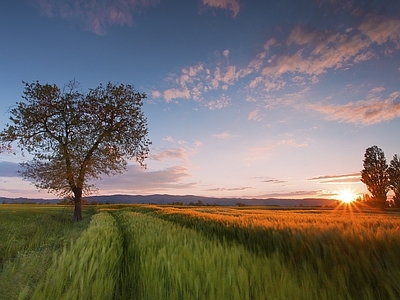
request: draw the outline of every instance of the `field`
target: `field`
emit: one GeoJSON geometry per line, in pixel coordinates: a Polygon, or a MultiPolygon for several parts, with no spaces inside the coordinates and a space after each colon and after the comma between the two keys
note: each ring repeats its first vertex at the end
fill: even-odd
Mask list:
{"type": "Polygon", "coordinates": [[[0,205],[0,299],[259,299],[400,299],[400,214],[395,212],[301,209],[269,209],[261,207],[183,207],[142,205],[120,206],[102,206],[84,209],[84,221],[77,224],[70,224],[71,208],[42,205],[0,205]]]}

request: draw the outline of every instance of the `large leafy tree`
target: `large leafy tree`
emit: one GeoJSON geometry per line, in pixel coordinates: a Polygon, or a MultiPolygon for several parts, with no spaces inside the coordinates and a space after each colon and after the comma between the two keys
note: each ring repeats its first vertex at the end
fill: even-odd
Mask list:
{"type": "Polygon", "coordinates": [[[400,207],[400,162],[399,158],[396,153],[390,163],[389,167],[387,171],[389,177],[389,181],[390,187],[393,191],[395,195],[394,195],[393,199],[396,206],[396,207],[400,207]]]}
{"type": "Polygon", "coordinates": [[[32,83],[25,83],[25,89],[22,97],[24,101],[18,102],[10,110],[10,121],[0,133],[0,141],[3,149],[9,150],[14,142],[24,152],[28,153],[32,158],[22,163],[21,173],[23,177],[32,180],[37,188],[47,190],[60,196],[73,196],[75,207],[72,221],[78,221],[82,219],[82,195],[92,192],[95,187],[91,182],[103,175],[112,175],[120,173],[126,170],[128,160],[135,159],[141,166],[145,167],[144,161],[148,155],[150,142],[148,138],[147,121],[141,109],[143,100],[147,95],[137,92],[131,85],[115,84],[109,83],[105,86],[101,85],[84,93],[80,90],[78,82],[72,81],[61,90],[57,85],[43,84],[36,81],[32,83]]]}
{"type": "Polygon", "coordinates": [[[388,167],[385,156],[384,151],[375,145],[374,146],[367,148],[364,155],[364,159],[363,164],[364,168],[361,172],[361,181],[366,184],[369,191],[372,195],[374,201],[378,203],[382,208],[386,206],[387,193],[389,189],[389,180],[387,172],[388,167]]]}

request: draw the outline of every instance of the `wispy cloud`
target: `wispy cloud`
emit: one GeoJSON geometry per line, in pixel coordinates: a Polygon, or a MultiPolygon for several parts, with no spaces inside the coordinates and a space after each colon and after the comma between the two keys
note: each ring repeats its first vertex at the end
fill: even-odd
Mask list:
{"type": "Polygon", "coordinates": [[[299,190],[301,191],[283,192],[278,192],[266,193],[259,196],[257,197],[262,198],[281,198],[296,199],[301,198],[301,199],[305,198],[324,197],[331,196],[332,194],[328,192],[321,190],[299,190]]]}
{"type": "Polygon", "coordinates": [[[230,10],[233,14],[234,17],[239,13],[240,9],[240,2],[237,0],[202,0],[203,4],[210,7],[223,9],[230,10]]]}
{"type": "Polygon", "coordinates": [[[165,136],[162,140],[167,142],[172,143],[173,147],[166,149],[153,149],[150,153],[149,159],[156,161],[164,161],[170,159],[178,159],[187,162],[189,156],[194,154],[197,152],[198,148],[202,146],[202,143],[196,139],[194,142],[190,142],[183,140],[176,141],[173,137],[169,136],[165,136]]]}
{"type": "Polygon", "coordinates": [[[205,190],[208,191],[214,192],[231,191],[240,191],[254,189],[253,187],[235,187],[233,188],[212,188],[205,190]]]}
{"type": "Polygon", "coordinates": [[[175,140],[170,136],[165,136],[167,137],[162,138],[163,141],[172,142],[175,140]]]}
{"type": "Polygon", "coordinates": [[[256,180],[262,182],[262,183],[275,184],[282,184],[288,182],[286,181],[270,177],[262,176],[258,176],[260,177],[250,177],[250,179],[256,180]]]}
{"type": "Polygon", "coordinates": [[[175,147],[170,149],[160,151],[155,153],[151,153],[149,157],[149,159],[155,160],[157,161],[161,161],[172,158],[173,159],[177,159],[186,160],[187,158],[187,150],[183,148],[179,148],[175,147]]]}
{"type": "Polygon", "coordinates": [[[248,120],[258,121],[262,120],[262,116],[260,116],[259,109],[254,109],[256,110],[251,111],[248,116],[248,120]]]}
{"type": "Polygon", "coordinates": [[[379,98],[374,98],[352,102],[343,105],[325,104],[310,104],[309,107],[325,115],[327,119],[347,123],[353,123],[363,125],[370,125],[385,121],[389,121],[397,117],[400,117],[400,92],[392,92],[387,99],[382,100],[379,98]]]}
{"type": "Polygon", "coordinates": [[[314,181],[318,181],[321,183],[351,183],[360,182],[360,173],[348,173],[350,174],[331,175],[327,175],[319,176],[307,179],[307,180],[314,181]]]}
{"type": "MultiPolygon", "coordinates": [[[[180,73],[170,75],[167,79],[169,86],[166,90],[153,91],[153,97],[163,98],[167,102],[182,99],[190,99],[212,110],[226,108],[242,91],[247,101],[259,104],[248,115],[248,120],[261,121],[265,110],[285,106],[301,109],[307,107],[326,115],[328,119],[343,122],[362,124],[373,124],[399,117],[399,106],[397,102],[397,92],[385,100],[378,97],[384,87],[378,87],[367,95],[365,100],[353,102],[344,105],[319,103],[311,105],[303,105],[307,102],[307,95],[313,85],[319,82],[323,75],[331,71],[345,71],[370,59],[379,59],[381,54],[387,55],[390,51],[400,50],[400,20],[387,18],[379,15],[369,14],[364,16],[357,15],[359,25],[321,30],[299,25],[294,27],[287,36],[268,38],[261,49],[243,68],[231,61],[229,49],[215,52],[216,64],[198,63],[181,69],[180,73]],[[231,96],[234,90],[235,96],[231,96]]],[[[204,4],[227,9],[227,1],[211,1],[204,4]]],[[[339,3],[344,6],[345,0],[339,3]]]]}
{"type": "Polygon", "coordinates": [[[400,48],[400,20],[394,19],[389,19],[379,15],[368,14],[365,18],[359,27],[359,30],[371,40],[371,41],[381,45],[389,41],[394,42],[398,49],[400,48]]]}
{"type": "Polygon", "coordinates": [[[232,99],[228,96],[224,94],[222,94],[220,98],[216,100],[212,100],[207,103],[206,106],[211,110],[221,109],[228,106],[231,100],[232,99]]]}
{"type": "Polygon", "coordinates": [[[275,151],[280,148],[298,148],[307,147],[309,143],[305,142],[299,142],[294,139],[282,139],[284,140],[275,141],[271,142],[264,146],[258,146],[247,149],[247,154],[245,160],[247,162],[269,159],[273,154],[274,156],[275,151]]]}
{"type": "Polygon", "coordinates": [[[207,66],[203,63],[199,63],[192,66],[188,66],[181,69],[180,74],[170,74],[166,81],[173,87],[171,87],[163,91],[156,90],[152,91],[152,97],[157,98],[163,97],[166,102],[169,102],[174,99],[192,99],[192,100],[205,103],[210,109],[219,109],[227,106],[230,99],[225,93],[238,79],[236,67],[229,62],[229,50],[224,50],[222,54],[216,51],[215,56],[218,61],[215,66],[207,66]],[[220,91],[221,94],[218,99],[206,102],[203,95],[212,91],[220,91]]]}
{"type": "Polygon", "coordinates": [[[160,0],[74,0],[59,0],[55,1],[51,0],[31,0],[38,4],[43,14],[49,17],[58,17],[70,21],[77,22],[82,25],[84,29],[95,33],[99,35],[104,35],[108,27],[112,25],[123,25],[132,26],[134,23],[133,14],[137,9],[147,7],[158,4],[160,0]]]}
{"type": "MultiPolygon", "coordinates": [[[[273,39],[269,40],[264,47],[246,67],[237,71],[237,76],[242,77],[251,75],[247,86],[251,91],[261,85],[267,93],[269,92],[283,89],[287,82],[282,80],[283,75],[288,75],[292,82],[303,85],[307,83],[316,83],[321,75],[331,70],[344,69],[353,65],[378,57],[371,46],[374,42],[380,45],[390,42],[395,43],[397,50],[400,49],[400,20],[392,19],[370,14],[364,18],[360,26],[354,29],[347,28],[341,31],[309,29],[303,26],[296,26],[290,33],[284,42],[280,43],[273,39]],[[268,55],[270,47],[274,47],[273,55],[268,55]]],[[[390,52],[386,46],[385,53],[390,52]]]]}
{"type": "Polygon", "coordinates": [[[221,139],[236,138],[240,137],[240,135],[231,134],[227,132],[224,132],[220,133],[212,134],[212,138],[213,137],[221,139]]]}
{"type": "Polygon", "coordinates": [[[196,183],[190,183],[182,182],[183,179],[190,176],[186,167],[178,166],[170,167],[162,170],[152,171],[140,169],[140,166],[134,165],[129,165],[127,172],[120,175],[109,177],[102,181],[96,182],[96,186],[101,190],[106,190],[109,192],[123,192],[121,191],[132,193],[154,193],[165,190],[171,189],[178,190],[193,187],[196,183]]]}

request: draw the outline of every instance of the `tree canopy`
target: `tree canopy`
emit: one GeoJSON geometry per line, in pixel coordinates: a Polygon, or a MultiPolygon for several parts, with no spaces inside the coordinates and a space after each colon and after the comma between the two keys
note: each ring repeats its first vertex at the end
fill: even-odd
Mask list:
{"type": "Polygon", "coordinates": [[[366,184],[369,191],[372,195],[374,201],[378,203],[383,207],[385,206],[387,197],[387,193],[389,189],[389,180],[387,172],[388,167],[385,156],[384,151],[375,145],[374,146],[367,148],[364,155],[364,159],[363,164],[364,168],[361,172],[361,181],[366,184]]]}
{"type": "Polygon", "coordinates": [[[13,143],[16,142],[17,147],[31,155],[32,159],[23,163],[21,173],[24,178],[33,179],[35,186],[40,189],[44,189],[61,196],[73,196],[75,204],[74,221],[82,220],[82,193],[89,193],[94,189],[93,180],[98,179],[102,175],[114,175],[125,171],[128,161],[133,159],[145,168],[144,160],[148,157],[150,141],[148,137],[147,121],[141,109],[146,95],[137,91],[130,85],[107,83],[104,87],[102,84],[86,93],[82,92],[77,82],[72,81],[61,90],[57,85],[43,84],[36,81],[32,83],[25,83],[25,89],[22,97],[24,101],[18,102],[10,110],[10,121],[0,133],[0,140],[3,151],[11,149],[13,143]]]}
{"type": "Polygon", "coordinates": [[[396,206],[396,207],[400,207],[400,163],[399,158],[396,153],[393,157],[387,170],[388,175],[389,179],[390,188],[394,191],[394,195],[393,199],[396,206]]]}

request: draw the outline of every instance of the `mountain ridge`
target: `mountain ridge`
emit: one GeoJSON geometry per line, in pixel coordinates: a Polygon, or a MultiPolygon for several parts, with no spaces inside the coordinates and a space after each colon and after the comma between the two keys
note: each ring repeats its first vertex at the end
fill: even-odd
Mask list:
{"type": "MultiPolygon", "coordinates": [[[[336,206],[337,200],[326,199],[322,198],[310,198],[296,199],[284,198],[286,199],[274,198],[261,199],[253,198],[224,198],[210,197],[191,195],[174,195],[164,194],[142,195],[136,195],[117,194],[113,195],[98,195],[84,197],[85,203],[112,204],[180,204],[213,205],[231,206],[234,205],[244,205],[255,206],[255,205],[268,206],[336,206]]],[[[24,197],[14,198],[0,197],[0,203],[6,204],[4,203],[46,204],[56,204],[62,202],[62,199],[23,198],[24,197]]]]}

